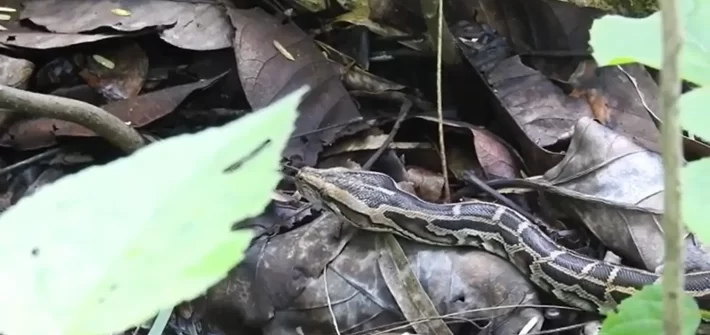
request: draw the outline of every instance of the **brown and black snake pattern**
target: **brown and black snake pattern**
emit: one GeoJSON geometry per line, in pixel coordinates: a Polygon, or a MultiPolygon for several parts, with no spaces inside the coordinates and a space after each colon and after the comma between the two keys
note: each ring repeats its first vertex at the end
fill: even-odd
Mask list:
{"type": "MultiPolygon", "coordinates": [[[[445,246],[466,246],[482,248],[509,260],[538,287],[554,295],[563,302],[587,311],[604,313],[644,286],[660,281],[660,274],[597,260],[565,248],[556,243],[530,221],[519,213],[507,207],[493,203],[476,201],[446,204],[430,203],[400,189],[392,178],[381,173],[340,168],[320,169],[303,167],[296,176],[296,184],[299,192],[316,205],[320,205],[361,229],[378,232],[389,232],[422,243],[445,246]]],[[[694,297],[703,311],[710,310],[710,271],[686,274],[685,291],[694,297]]]]}

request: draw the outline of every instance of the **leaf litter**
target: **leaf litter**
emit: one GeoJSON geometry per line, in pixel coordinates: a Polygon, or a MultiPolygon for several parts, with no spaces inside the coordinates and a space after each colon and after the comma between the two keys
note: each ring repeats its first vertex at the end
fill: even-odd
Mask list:
{"type": "MultiPolygon", "coordinates": [[[[297,0],[252,4],[213,0],[163,0],[127,1],[29,0],[15,6],[0,35],[0,84],[55,97],[65,97],[99,107],[139,134],[148,143],[225,124],[272,103],[306,84],[312,88],[299,106],[299,115],[282,155],[285,165],[359,168],[372,160],[372,169],[389,174],[407,191],[436,203],[467,200],[508,201],[562,245],[597,259],[617,255],[623,263],[655,272],[661,261],[662,170],[658,153],[658,86],[655,75],[642,66],[598,67],[590,61],[588,28],[606,10],[550,0],[449,2],[446,8],[446,21],[462,64],[444,64],[444,148],[439,148],[435,84],[435,65],[424,17],[415,7],[393,1],[329,3],[297,0]],[[443,153],[450,173],[446,181],[440,168],[443,153]],[[447,200],[443,185],[451,186],[454,196],[447,200]],[[407,116],[397,123],[403,109],[407,116]]],[[[413,293],[432,301],[437,308],[421,318],[466,319],[469,323],[447,322],[453,333],[473,327],[487,328],[494,335],[572,327],[578,312],[542,293],[506,261],[483,251],[431,247],[398,239],[409,270],[377,257],[397,255],[375,234],[362,232],[306,205],[285,176],[263,214],[238,224],[257,228],[244,260],[200,297],[186,301],[173,311],[195,310],[189,318],[175,313],[165,329],[176,334],[203,333],[213,326],[227,333],[252,329],[264,334],[331,334],[333,317],[342,333],[360,334],[414,320],[413,306],[402,302],[404,287],[390,279],[415,275],[422,286],[413,293]]],[[[86,168],[115,160],[126,154],[86,125],[14,111],[4,104],[0,124],[2,210],[7,210],[42,187],[86,168]],[[48,156],[30,160],[45,151],[48,156]]],[[[690,232],[686,237],[686,271],[707,270],[710,264],[706,250],[690,232]]],[[[690,158],[708,157],[708,143],[688,136],[684,145],[690,158]]],[[[181,154],[191,158],[200,149],[184,147],[181,154]]],[[[423,332],[437,324],[407,328],[423,332]]]]}

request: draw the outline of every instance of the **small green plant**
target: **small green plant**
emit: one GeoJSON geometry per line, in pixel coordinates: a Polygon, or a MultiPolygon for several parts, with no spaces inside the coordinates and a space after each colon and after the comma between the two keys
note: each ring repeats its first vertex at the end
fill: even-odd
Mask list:
{"type": "Polygon", "coordinates": [[[240,262],[252,236],[250,230],[230,231],[234,223],[260,214],[268,203],[272,191],[280,179],[279,164],[282,152],[293,129],[299,103],[306,89],[300,89],[268,107],[254,112],[226,125],[190,135],[176,136],[150,145],[129,156],[103,166],[92,167],[58,180],[19,202],[0,217],[0,333],[7,335],[93,335],[119,332],[150,318],[160,310],[195,297],[224,277],[230,268],[240,262]]]}
{"type": "MultiPolygon", "coordinates": [[[[603,324],[601,335],[642,334],[659,334],[662,329],[663,306],[662,305],[662,287],[658,284],[646,286],[630,298],[624,300],[618,307],[618,311],[613,311],[608,314],[603,324]]],[[[693,335],[698,326],[700,318],[700,313],[696,303],[692,297],[686,294],[683,298],[683,303],[686,310],[684,321],[685,325],[686,335],[693,335]]]]}
{"type": "MultiPolygon", "coordinates": [[[[678,103],[681,125],[688,133],[710,141],[710,115],[707,110],[710,105],[710,0],[679,0],[679,4],[685,38],[680,55],[680,76],[700,87],[682,95],[678,103]]],[[[594,50],[593,56],[600,66],[637,62],[660,69],[662,48],[660,12],[644,18],[638,19],[609,15],[595,20],[590,32],[591,37],[590,42],[594,50]]],[[[602,334],[610,335],[635,334],[663,334],[660,286],[655,285],[644,289],[620,304],[618,314],[614,313],[605,320],[602,329],[602,334]]],[[[710,157],[688,163],[683,169],[681,176],[682,193],[681,206],[682,217],[685,224],[702,242],[710,244],[710,226],[706,222],[706,200],[710,195],[710,157]]],[[[700,322],[700,314],[697,304],[687,294],[682,298],[684,302],[683,323],[689,334],[694,334],[700,322]]]]}

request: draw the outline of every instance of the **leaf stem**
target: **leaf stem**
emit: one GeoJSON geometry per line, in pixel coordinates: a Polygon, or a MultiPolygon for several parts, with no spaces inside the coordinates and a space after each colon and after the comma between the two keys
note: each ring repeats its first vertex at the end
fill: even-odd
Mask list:
{"type": "Polygon", "coordinates": [[[663,292],[663,327],[665,335],[674,335],[683,334],[682,309],[682,297],[684,285],[682,241],[683,243],[682,220],[680,209],[681,200],[680,179],[683,158],[682,145],[682,135],[679,119],[677,103],[681,93],[681,80],[679,74],[679,58],[683,39],[677,1],[673,0],[659,0],[662,31],[663,60],[660,75],[661,102],[664,119],[661,128],[661,141],[664,172],[664,214],[662,222],[664,232],[665,256],[662,278],[663,292]]]}

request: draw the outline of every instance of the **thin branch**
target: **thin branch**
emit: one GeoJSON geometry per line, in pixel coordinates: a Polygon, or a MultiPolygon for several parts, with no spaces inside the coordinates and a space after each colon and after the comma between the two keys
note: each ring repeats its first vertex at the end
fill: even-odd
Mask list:
{"type": "Polygon", "coordinates": [[[400,109],[399,114],[390,132],[380,148],[378,148],[368,160],[363,164],[362,169],[365,170],[369,170],[380,157],[386,149],[389,149],[390,145],[398,131],[402,123],[407,116],[412,106],[412,102],[403,96],[400,109]]]}
{"type": "Polygon", "coordinates": [[[31,92],[6,86],[0,84],[0,108],[5,108],[13,112],[21,112],[32,117],[52,118],[78,124],[89,129],[129,154],[146,144],[138,132],[125,124],[122,120],[100,108],[84,102],[67,98],[31,92]]]}
{"type": "Polygon", "coordinates": [[[6,167],[0,169],[0,176],[4,176],[4,175],[25,167],[36,162],[43,160],[56,155],[63,150],[60,148],[53,148],[55,149],[48,150],[36,155],[29,158],[6,167]]]}
{"type": "Polygon", "coordinates": [[[428,29],[428,36],[434,51],[441,54],[444,64],[451,65],[460,64],[462,61],[457,50],[455,38],[448,28],[442,28],[445,23],[443,16],[436,13],[443,13],[443,0],[420,0],[422,14],[428,29]]]}
{"type": "Polygon", "coordinates": [[[683,38],[680,25],[680,18],[676,0],[660,0],[662,31],[663,58],[660,79],[661,102],[664,121],[661,126],[661,141],[664,172],[664,212],[662,223],[664,232],[665,256],[662,278],[663,292],[663,326],[665,334],[669,335],[684,334],[683,328],[682,315],[683,310],[682,297],[684,287],[683,266],[683,255],[682,244],[683,240],[681,210],[680,173],[683,161],[682,140],[682,132],[679,122],[677,103],[681,93],[681,82],[679,74],[679,55],[681,50],[683,38]]]}
{"type": "Polygon", "coordinates": [[[444,137],[443,119],[442,74],[443,50],[444,40],[443,36],[444,28],[444,18],[443,9],[444,5],[443,0],[430,0],[434,3],[438,3],[438,20],[437,49],[437,99],[438,130],[439,136],[439,144],[441,152],[441,162],[444,181],[444,198],[445,202],[449,202],[451,198],[451,194],[449,185],[447,161],[444,137]]]}

